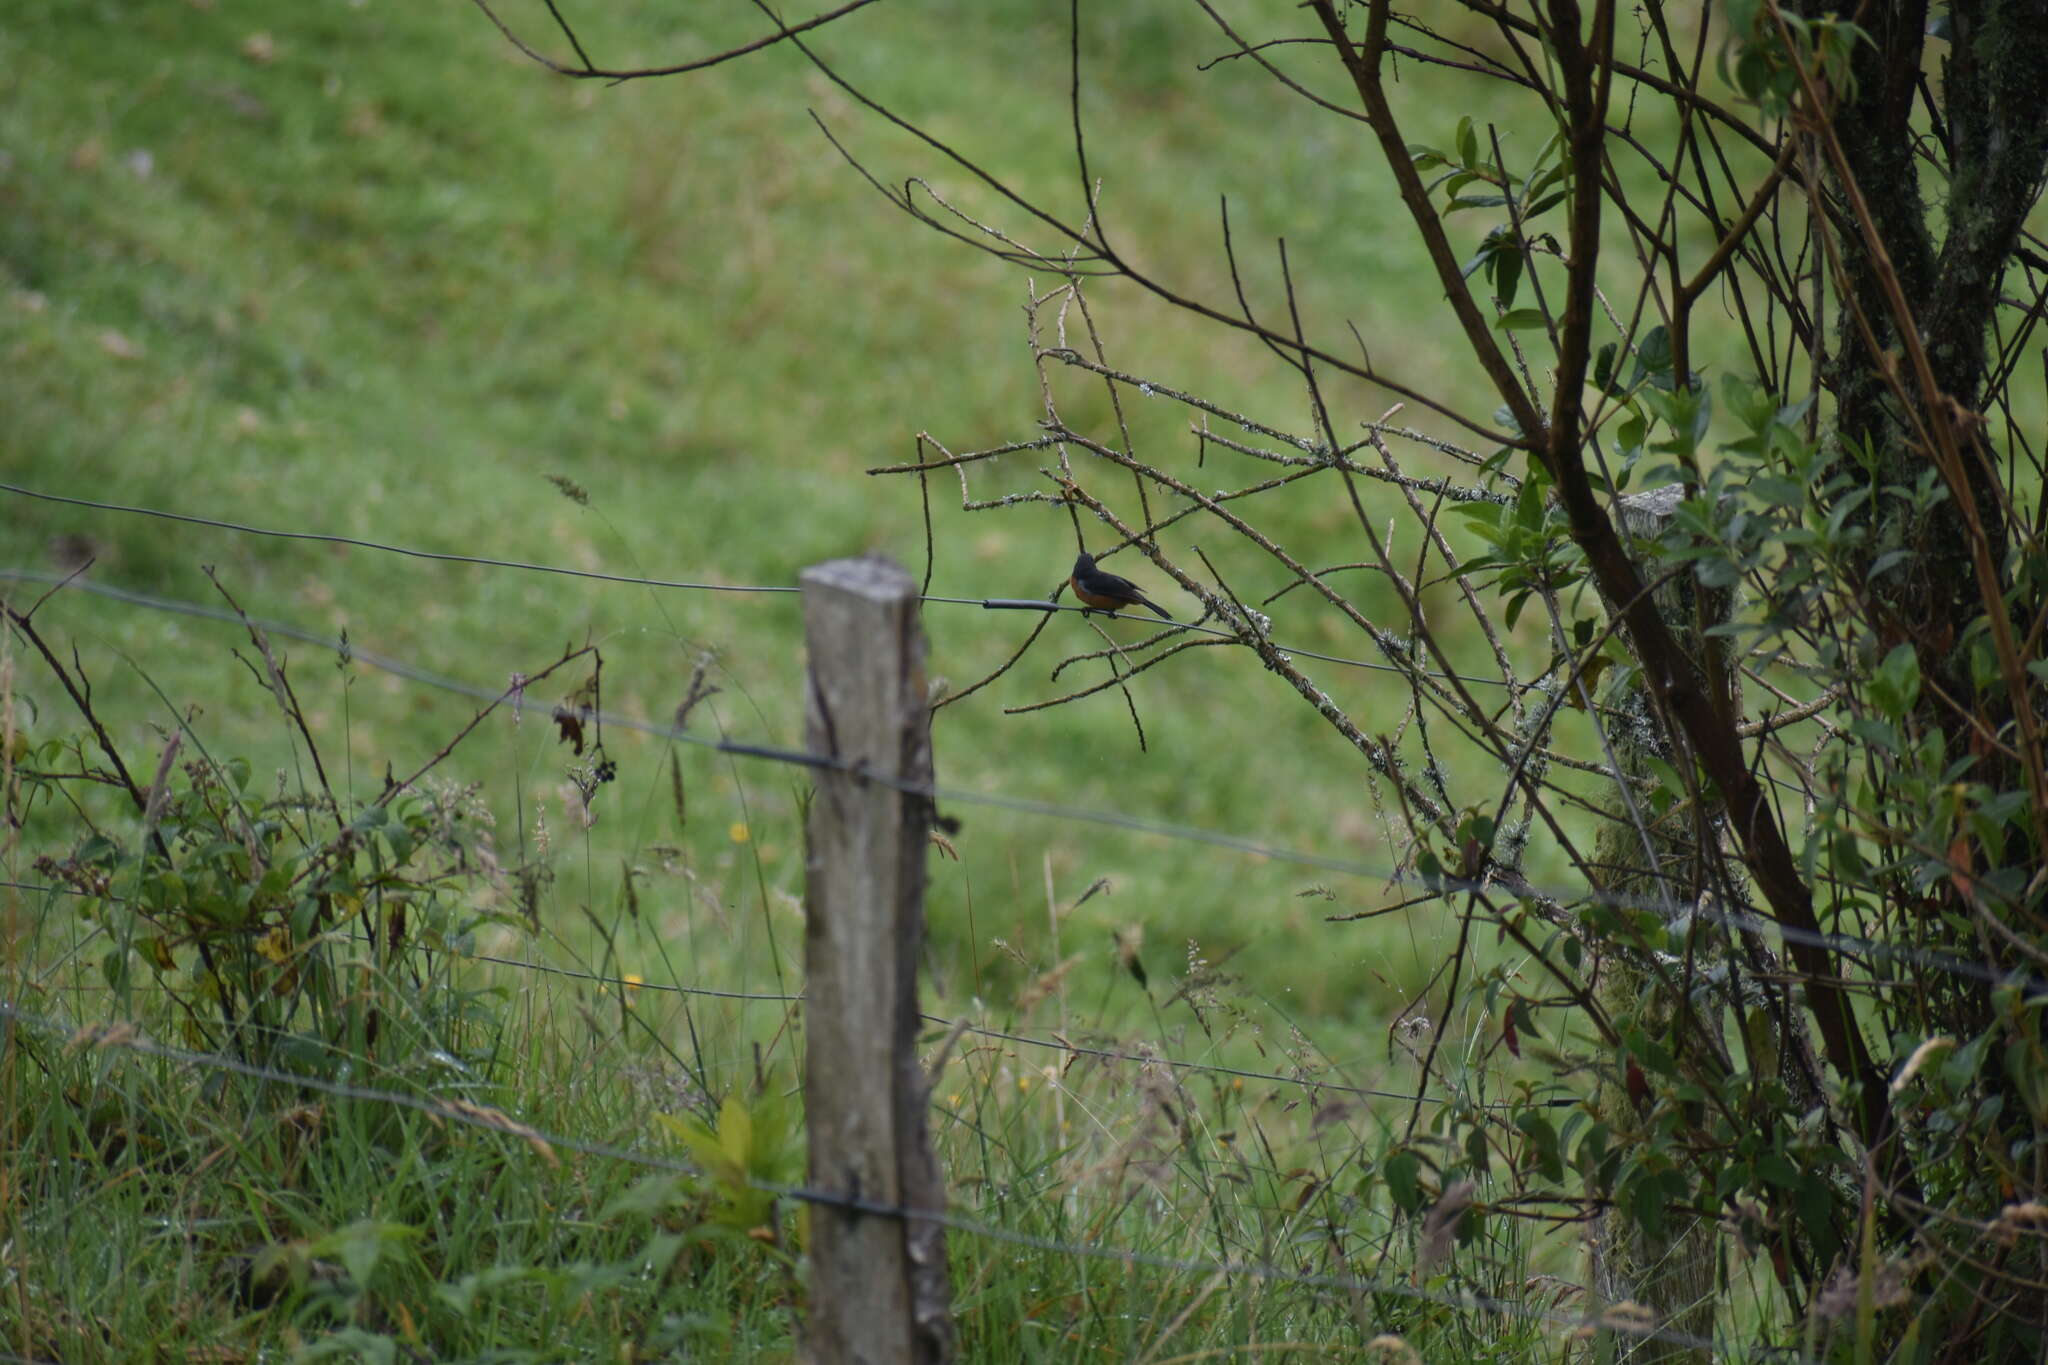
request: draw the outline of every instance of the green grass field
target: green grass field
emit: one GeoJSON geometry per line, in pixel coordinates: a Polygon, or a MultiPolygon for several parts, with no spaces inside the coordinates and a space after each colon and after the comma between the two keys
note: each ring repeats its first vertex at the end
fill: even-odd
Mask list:
{"type": "MultiPolygon", "coordinates": [[[[708,584],[790,585],[808,563],[875,550],[925,569],[917,485],[861,471],[910,459],[921,430],[959,452],[1032,436],[1042,411],[1023,326],[1027,274],[919,228],[877,196],[818,132],[813,113],[890,184],[911,176],[1048,252],[1060,244],[924,148],[872,118],[786,48],[687,77],[610,87],[549,77],[465,5],[17,1],[0,20],[0,441],[8,482],[39,493],[428,551],[708,584]]],[[[753,1240],[714,1188],[382,1108],[43,1037],[4,1080],[44,1106],[12,1110],[15,1142],[49,1164],[9,1167],[0,1242],[0,1347],[33,1358],[719,1359],[786,1357],[797,1280],[787,1248],[753,1240]],[[275,1311],[235,1287],[258,1268],[299,1276],[275,1311]]],[[[1458,934],[1441,907],[1353,926],[1323,920],[1393,898],[1382,878],[1347,876],[1104,825],[961,803],[955,858],[933,860],[928,1007],[989,1026],[1402,1090],[1415,1072],[1394,1025],[1458,934]],[[1120,966],[1112,935],[1138,932],[1150,994],[1120,966]]],[[[217,609],[211,573],[247,612],[491,693],[577,644],[601,648],[606,710],[664,724],[702,660],[720,691],[692,715],[695,735],[800,744],[804,657],[795,597],[647,588],[248,533],[0,493],[0,564],[21,607],[90,556],[92,583],[217,609]]],[[[1115,1064],[1046,1073],[1058,1056],[982,1040],[940,1087],[939,1136],[964,1214],[1023,1234],[1194,1261],[1251,1260],[1414,1282],[1406,1238],[1351,1189],[1408,1112],[1309,1098],[1297,1087],[1115,1064]]],[[[577,669],[538,688],[522,722],[493,715],[435,773],[475,797],[502,862],[547,865],[535,915],[470,924],[452,945],[536,963],[744,993],[793,988],[802,934],[801,773],[615,728],[603,737],[619,771],[582,820],[546,709],[589,675],[577,669]]],[[[1089,16],[1091,154],[1110,231],[1131,255],[1194,294],[1228,302],[1216,206],[1227,195],[1251,290],[1276,306],[1281,234],[1317,318],[1347,318],[1451,399],[1478,394],[1370,148],[1239,62],[1187,10],[1157,2],[1089,16]]],[[[938,781],[957,789],[1201,827],[1393,872],[1390,814],[1356,754],[1244,651],[1200,651],[1133,684],[1146,750],[1114,692],[1050,712],[1003,713],[1058,693],[1049,667],[1096,636],[1063,615],[1022,667],[937,720],[938,781]]],[[[419,1050],[356,1083],[448,1087],[547,1131],[689,1157],[657,1115],[788,1090],[797,1053],[778,1005],[700,1001],[446,960],[429,985],[463,1002],[408,1026],[419,1050]]],[[[1413,1301],[1075,1257],[956,1236],[964,1354],[974,1360],[1263,1358],[1290,1342],[1357,1359],[1378,1332],[1410,1333],[1434,1358],[1529,1359],[1558,1329],[1413,1301]]],[[[1063,9],[1012,1],[973,14],[875,7],[819,40],[843,73],[1043,198],[1075,208],[1063,9]]],[[[248,757],[257,793],[297,790],[308,762],[236,627],[70,589],[40,607],[35,622],[86,675],[114,740],[146,776],[181,718],[213,758],[248,757]]],[[[309,727],[346,808],[435,754],[482,702],[280,639],[309,727]]],[[[1298,430],[1309,424],[1298,380],[1259,348],[1105,281],[1089,297],[1115,365],[1298,430]]],[[[951,476],[932,480],[935,595],[1044,596],[1075,551],[1064,511],[961,512],[951,476]]],[[[92,970],[113,922],[19,890],[7,895],[9,997],[67,1026],[114,1018],[128,999],[92,970]]],[[[591,15],[584,40],[608,64],[683,60],[757,32],[744,6],[707,19],[643,0],[591,15]]],[[[931,673],[961,689],[1002,662],[1032,623],[1018,614],[930,606],[931,673]]],[[[1305,498],[1261,524],[1318,563],[1362,558],[1349,508],[1305,498]]],[[[83,727],[19,638],[4,661],[18,725],[37,744],[83,727]]],[[[1408,698],[1386,675],[1326,665],[1315,675],[1341,705],[1390,727],[1408,698]]],[[[73,811],[45,803],[6,848],[10,881],[81,837],[73,811]]],[[[1138,448],[1178,468],[1193,459],[1185,411],[1160,402],[1130,415],[1138,448]]],[[[1282,599],[1275,636],[1355,658],[1369,646],[1282,599]]],[[[1507,1228],[1486,1265],[1572,1267],[1576,1245],[1507,1228]]],[[[976,498],[1046,487],[1031,451],[977,468],[976,498]]],[[[801,1174],[796,1137],[751,1150],[755,1175],[801,1174]]],[[[1391,400],[1341,383],[1331,395],[1351,421],[1377,418],[1391,400]]],[[[1263,594],[1258,563],[1215,533],[1204,545],[1263,594]]],[[[1073,382],[1064,410],[1114,429],[1107,405],[1073,382]]],[[[526,4],[505,17],[544,38],[545,10],[526,4]]],[[[1431,1021],[1463,1047],[1472,1019],[1431,1021]]],[[[1384,589],[1361,600],[1398,626],[1384,589]]]]}
{"type": "MultiPolygon", "coordinates": [[[[888,167],[935,174],[789,57],[613,91],[550,79],[508,56],[479,15],[385,7],[288,24],[286,11],[32,8],[9,22],[8,464],[27,487],[275,528],[458,553],[696,581],[789,584],[805,563],[879,549],[923,569],[918,507],[911,485],[862,477],[927,429],[956,450],[1031,434],[1036,383],[1024,356],[1023,278],[892,214],[839,160],[805,117],[816,110],[888,167]],[[589,490],[587,508],[561,497],[550,477],[589,490]],[[250,33],[269,34],[268,59],[247,55],[250,33]]],[[[216,606],[208,564],[253,615],[318,630],[482,687],[532,670],[570,641],[603,644],[608,707],[659,717],[678,700],[697,651],[716,650],[728,691],[712,704],[736,737],[788,742],[800,729],[793,601],[664,593],[251,537],[10,497],[2,505],[9,565],[51,571],[95,555],[95,580],[216,606]]],[[[1326,730],[1240,659],[1158,674],[1141,694],[1153,751],[1142,756],[1114,698],[1007,720],[1000,707],[1051,696],[1041,668],[946,714],[937,736],[945,782],[1218,827],[1283,843],[1389,861],[1347,758],[1326,730]],[[1257,721],[1259,770],[1232,736],[1257,721]]],[[[1249,125],[1289,111],[1255,81],[1195,79],[1206,38],[1159,19],[1127,40],[1186,47],[1101,122],[1134,144],[1107,198],[1185,278],[1222,286],[1212,223],[1229,172],[1257,149],[1249,125]]],[[[94,679],[140,738],[157,706],[137,666],[178,706],[204,699],[211,734],[230,752],[275,752],[275,716],[224,647],[235,633],[69,597],[51,619],[84,634],[94,679]]],[[[1006,118],[985,154],[1051,193],[1066,172],[1055,25],[1024,8],[960,48],[1006,118]]],[[[1127,289],[1097,306],[1119,361],[1257,410],[1299,412],[1286,377],[1248,347],[1196,333],[1127,289]]],[[[934,592],[967,597],[1041,595],[1063,574],[1072,546],[1064,517],[939,517],[934,592]]],[[[1250,910],[1244,864],[1188,850],[1180,905],[1126,910],[1176,940],[1283,927],[1298,948],[1325,954],[1328,936],[1284,907],[1250,910]]],[[[1159,863],[1088,827],[977,818],[970,839],[999,868],[1048,849],[1077,889],[1101,874],[1156,902],[1159,863]]],[[[465,714],[466,702],[367,679],[354,691],[346,750],[361,772],[428,750],[465,714]]],[[[1304,165],[1294,185],[1252,182],[1239,231],[1264,216],[1297,235],[1296,252],[1320,248],[1334,276],[1373,278],[1374,233],[1312,222],[1303,248],[1290,189],[1336,205],[1372,198],[1304,165]]],[[[933,608],[933,672],[960,687],[1008,654],[1024,625],[968,608],[933,608]]],[[[452,776],[546,781],[555,756],[541,742],[455,760],[452,776]]],[[[663,788],[652,752],[621,740],[622,806],[663,788]]],[[[1427,291],[1377,280],[1359,301],[1389,319],[1425,314],[1427,291]]],[[[844,59],[856,76],[890,64],[880,54],[905,36],[849,27],[844,59]]],[[[322,720],[338,720],[340,689],[314,650],[298,651],[322,720]]],[[[788,813],[790,783],[772,772],[748,777],[771,813],[788,813]]],[[[1156,448],[1188,444],[1176,413],[1138,430],[1156,448]]],[[[1360,705],[1379,679],[1342,670],[1327,685],[1360,705]]],[[[1033,456],[1011,457],[994,478],[1029,488],[1033,456]]],[[[904,76],[889,84],[942,108],[943,92],[904,76]]],[[[1341,535],[1341,522],[1309,516],[1300,529],[1341,535]]],[[[716,767],[692,772],[709,785],[734,780],[716,767]]]]}

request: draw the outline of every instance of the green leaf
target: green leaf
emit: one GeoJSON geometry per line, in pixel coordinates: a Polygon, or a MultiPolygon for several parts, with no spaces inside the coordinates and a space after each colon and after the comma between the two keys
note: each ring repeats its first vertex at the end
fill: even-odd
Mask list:
{"type": "Polygon", "coordinates": [[[1638,1036],[1630,1040],[1629,1052],[1650,1073],[1667,1077],[1675,1077],[1677,1073],[1676,1057],[1669,1049],[1652,1039],[1638,1036]]]}
{"type": "Polygon", "coordinates": [[[1470,523],[1473,529],[1487,538],[1490,542],[1499,544],[1502,524],[1509,510],[1508,505],[1501,503],[1476,501],[1459,504],[1449,509],[1451,514],[1462,517],[1470,523]]]}
{"type": "Polygon", "coordinates": [[[1866,689],[1871,702],[1888,717],[1896,721],[1902,719],[1917,701],[1921,680],[1920,668],[1916,652],[1910,644],[1900,644],[1892,649],[1870,679],[1866,689]]]}
{"type": "Polygon", "coordinates": [[[1817,394],[1808,394],[1807,396],[1780,408],[1774,418],[1776,424],[1785,427],[1796,427],[1804,418],[1807,412],[1817,400],[1817,394]]]}
{"type": "Polygon", "coordinates": [[[1442,885],[1444,874],[1443,866],[1436,853],[1425,846],[1416,854],[1416,870],[1424,885],[1433,890],[1439,889],[1442,885]]]}
{"type": "Polygon", "coordinates": [[[1525,480],[1515,503],[1514,520],[1517,526],[1532,533],[1539,532],[1544,525],[1548,512],[1545,498],[1547,484],[1533,476],[1525,480]]]}
{"type": "Polygon", "coordinates": [[[1659,324],[1645,334],[1636,346],[1637,382],[1646,377],[1667,374],[1672,370],[1674,356],[1668,328],[1659,324]]]}
{"type": "Polygon", "coordinates": [[[744,1173],[734,1167],[716,1135],[698,1119],[657,1113],[655,1119],[681,1140],[694,1163],[714,1179],[722,1183],[736,1182],[744,1173]]]}
{"type": "Polygon", "coordinates": [[[1788,508],[1799,508],[1804,506],[1806,499],[1806,489],[1804,485],[1791,479],[1768,475],[1759,475],[1749,481],[1746,487],[1748,492],[1769,506],[1788,508]]]}
{"type": "Polygon", "coordinates": [[[1987,637],[1978,634],[1971,642],[1968,656],[1973,683],[1979,690],[1995,688],[2003,676],[1995,647],[1987,637]]]}
{"type": "Polygon", "coordinates": [[[1942,1079],[1951,1091],[1958,1091],[1972,1082],[1977,1074],[1992,1040],[1992,1033],[1983,1033],[1958,1048],[1941,1064],[1942,1079]]]}
{"type": "Polygon", "coordinates": [[[1595,388],[1605,393],[1614,393],[1612,386],[1616,356],[1618,350],[1617,343],[1610,342],[1603,345],[1596,354],[1592,375],[1592,381],[1595,388]]]}
{"type": "Polygon", "coordinates": [[[1762,1153],[1756,1161],[1756,1174],[1767,1183],[1786,1189],[1797,1189],[1804,1179],[1797,1166],[1780,1152],[1773,1150],[1762,1153]]]}
{"type": "Polygon", "coordinates": [[[1496,292],[1502,306],[1512,309],[1523,271],[1524,259],[1520,251],[1509,248],[1494,253],[1490,266],[1496,292]]]}
{"type": "Polygon", "coordinates": [[[655,1174],[640,1179],[607,1203],[599,1214],[600,1221],[609,1222],[628,1214],[651,1217],[665,1211],[683,1195],[686,1177],[669,1174],[655,1174]]]}
{"type": "Polygon", "coordinates": [[[1466,1159],[1475,1173],[1483,1175],[1488,1171],[1490,1162],[1490,1151],[1485,1128],[1481,1126],[1474,1126],[1467,1135],[1465,1146],[1466,1159]]]}
{"type": "Polygon", "coordinates": [[[1656,444],[1653,449],[1659,452],[1673,454],[1689,462],[1698,450],[1711,418],[1711,399],[1707,390],[1674,387],[1647,391],[1642,398],[1654,414],[1668,425],[1672,434],[1670,439],[1656,444]]]}
{"type": "Polygon", "coordinates": [[[1835,504],[1826,521],[1826,531],[1830,539],[1839,540],[1844,538],[1843,529],[1850,517],[1856,514],[1869,499],[1870,493],[1869,488],[1858,488],[1846,494],[1835,504]]]}
{"type": "Polygon", "coordinates": [[[1798,1223],[1813,1241],[1816,1256],[1828,1263],[1834,1260],[1840,1242],[1833,1232],[1837,1208],[1828,1181],[1817,1171],[1800,1182],[1794,1192],[1798,1223]]]}
{"type": "Polygon", "coordinates": [[[1740,420],[1745,428],[1754,434],[1760,434],[1770,426],[1775,417],[1775,401],[1772,395],[1760,385],[1733,373],[1723,375],[1721,383],[1722,399],[1725,408],[1740,420]]]}
{"type": "Polygon", "coordinates": [[[1632,456],[1640,452],[1647,437],[1648,419],[1639,411],[1631,409],[1630,414],[1617,428],[1615,436],[1617,452],[1625,456],[1632,456]]]}
{"type": "Polygon", "coordinates": [[[2033,1039],[2021,1035],[2005,1047],[2003,1059],[2007,1077],[2012,1081],[2019,1095],[2030,1111],[2037,1125],[2048,1122],[2048,1067],[2043,1067],[2040,1045],[2033,1039]]]}
{"type": "Polygon", "coordinates": [[[1703,586],[1716,589],[1733,587],[1742,580],[1742,570],[1739,564],[1725,557],[1712,556],[1701,558],[1694,566],[1695,577],[1703,586]]]}
{"type": "Polygon", "coordinates": [[[331,1257],[340,1260],[357,1288],[366,1288],[379,1262],[400,1244],[418,1236],[418,1231],[408,1225],[370,1220],[360,1220],[314,1241],[308,1252],[315,1257],[331,1257]]]}
{"type": "Polygon", "coordinates": [[[1658,1182],[1645,1173],[1631,1183],[1629,1190],[1629,1204],[1633,1218],[1651,1238],[1661,1237],[1666,1224],[1667,1210],[1666,1197],[1658,1182]]]}
{"type": "Polygon", "coordinates": [[[462,1315],[470,1314],[478,1293],[491,1291],[505,1285],[521,1283],[538,1278],[540,1273],[536,1268],[524,1266],[495,1266],[482,1271],[466,1275],[455,1281],[436,1285],[434,1292],[436,1297],[462,1315]]]}
{"type": "Polygon", "coordinates": [[[1395,1207],[1404,1213],[1413,1214],[1421,1207],[1422,1194],[1419,1184],[1420,1159],[1412,1151],[1400,1150],[1389,1155],[1382,1164],[1382,1171],[1395,1207]]]}
{"type": "Polygon", "coordinates": [[[752,1151],[753,1127],[751,1114],[737,1094],[728,1096],[721,1108],[718,1134],[720,1147],[735,1166],[744,1171],[749,1168],[752,1151]]]}
{"type": "Polygon", "coordinates": [[[1460,279],[1467,279],[1482,266],[1488,267],[1489,275],[1493,271],[1496,259],[1501,249],[1501,230],[1497,227],[1483,240],[1478,250],[1460,266],[1460,279]]]}
{"type": "Polygon", "coordinates": [[[1541,310],[1530,308],[1510,310],[1495,320],[1494,327],[1500,330],[1515,331],[1544,330],[1547,326],[1547,322],[1541,310]]]}
{"type": "Polygon", "coordinates": [[[1529,1139],[1532,1164],[1547,1178],[1554,1181],[1563,1181],[1563,1166],[1559,1140],[1556,1130],[1540,1112],[1530,1110],[1518,1114],[1514,1121],[1516,1127],[1529,1139]]]}
{"type": "Polygon", "coordinates": [[[1752,1006],[1744,1014],[1742,1024],[1744,1038],[1752,1076],[1775,1076],[1778,1070],[1780,1053],[1776,1023],[1763,1006],[1752,1006]]]}

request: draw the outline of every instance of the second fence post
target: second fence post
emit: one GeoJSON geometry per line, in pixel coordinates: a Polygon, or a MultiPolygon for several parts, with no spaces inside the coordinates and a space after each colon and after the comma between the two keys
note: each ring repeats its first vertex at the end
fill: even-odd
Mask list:
{"type": "MultiPolygon", "coordinates": [[[[872,1205],[942,1214],[945,1191],[926,1129],[927,1085],[914,1048],[920,1021],[917,993],[931,802],[873,778],[929,785],[932,771],[919,593],[911,575],[890,560],[833,560],[801,574],[809,667],[807,747],[847,766],[819,768],[807,829],[805,1089],[811,1187],[872,1205]]],[[[941,1365],[952,1360],[953,1335],[944,1230],[940,1222],[816,1204],[809,1212],[811,1275],[804,1353],[811,1365],[941,1365]]]]}

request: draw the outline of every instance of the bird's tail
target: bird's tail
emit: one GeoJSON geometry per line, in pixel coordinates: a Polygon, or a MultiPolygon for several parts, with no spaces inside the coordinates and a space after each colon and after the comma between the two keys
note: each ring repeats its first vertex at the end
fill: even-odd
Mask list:
{"type": "Polygon", "coordinates": [[[1146,598],[1138,597],[1138,602],[1163,618],[1171,622],[1175,620],[1173,616],[1157,604],[1146,598]]]}

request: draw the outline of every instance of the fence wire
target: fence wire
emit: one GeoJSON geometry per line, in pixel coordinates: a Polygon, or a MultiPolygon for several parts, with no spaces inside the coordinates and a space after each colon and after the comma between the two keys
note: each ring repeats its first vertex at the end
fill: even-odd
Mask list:
{"type": "MultiPolygon", "coordinates": [[[[597,723],[741,757],[854,774],[915,797],[1121,829],[1443,895],[1499,893],[1662,913],[1667,902],[1572,888],[1518,887],[1442,876],[1425,885],[1396,867],[1276,845],[1236,833],[1045,801],[910,782],[856,767],[840,757],[772,745],[711,738],[622,715],[595,714],[597,723]]],[[[874,1216],[939,1223],[953,1232],[1053,1253],[1182,1273],[1268,1280],[1317,1291],[1392,1295],[1466,1312],[1490,1312],[1576,1330],[1611,1330],[1698,1350],[1717,1351],[1712,1340],[1653,1325],[1665,1316],[1627,1304],[1590,1317],[1476,1293],[1446,1293],[1396,1281],[1334,1275],[1306,1275],[1261,1262],[1183,1259],[1093,1244],[1066,1242],[988,1225],[950,1213],[880,1204],[810,1187],[749,1182],[777,1197],[874,1216]]],[[[125,1024],[74,1030],[0,1000],[0,1019],[84,1045],[116,1047],[181,1065],[230,1072],[267,1084],[298,1086],[362,1102],[391,1104],[535,1144],[700,1179],[706,1173],[667,1155],[545,1132],[496,1111],[273,1070],[233,1058],[159,1044],[125,1024]]],[[[801,588],[672,580],[411,548],[344,536],[258,527],[149,508],[67,497],[0,482],[1,492],[104,511],[157,518],[250,535],[334,544],[426,560],[548,574],[657,589],[788,595],[801,588]]],[[[504,695],[286,623],[28,569],[0,570],[0,578],[68,586],[132,605],[256,629],[338,652],[397,677],[493,705],[504,695]]],[[[2048,981],[2025,972],[2002,972],[1952,955],[1845,934],[1807,932],[1744,912],[1699,905],[1692,917],[1736,929],[2040,992],[2048,981]]],[[[1101,1060],[1141,1063],[1410,1103],[1447,1101],[1434,1097],[1109,1049],[966,1024],[965,1034],[1101,1060]]],[[[800,996],[649,983],[487,955],[461,955],[469,960],[546,973],[611,987],[748,1001],[801,1002],[800,996]]],[[[933,596],[925,601],[990,608],[1073,609],[1029,600],[933,596]]],[[[1407,674],[1420,670],[1278,646],[1291,653],[1342,665],[1407,674]]],[[[5,881],[11,889],[57,894],[71,889],[5,881]]],[[[1189,628],[1232,639],[1232,632],[1198,625],[1189,628]]],[[[1470,682],[1506,685],[1498,678],[1466,678],[1470,682]]],[[[926,1014],[927,1023],[953,1025],[954,1021],[926,1014]]],[[[0,1353],[0,1361],[31,1359],[0,1353]]]]}
{"type": "MultiPolygon", "coordinates": [[[[1310,1091],[1438,1105],[1457,1103],[1456,1097],[1419,1094],[1356,1085],[1340,1080],[1260,1071],[1173,1057],[1160,1052],[1135,1052],[1077,1044],[1070,1041],[964,1023],[958,1018],[920,1011],[922,1023],[976,1037],[1102,1061],[1159,1065],[1174,1070],[1294,1086],[1310,1091]]],[[[595,973],[548,963],[533,962],[484,953],[471,953],[423,945],[410,945],[416,951],[445,956],[467,963],[480,963],[580,982],[619,993],[638,992],[751,1003],[803,1004],[806,997],[799,993],[732,991],[595,973]]],[[[27,893],[101,899],[117,903],[129,903],[124,897],[97,897],[76,888],[0,879],[0,888],[27,893]]],[[[1471,1107],[1502,1111],[1523,1107],[1500,1103],[1487,1103],[1471,1107]]],[[[1555,1108],[1577,1103],[1577,1099],[1555,1099],[1545,1102],[1555,1108]]],[[[351,942],[368,942],[364,935],[350,935],[351,942]]]]}
{"type": "MultiPolygon", "coordinates": [[[[901,1221],[937,1224],[954,1233],[1068,1257],[1095,1259],[1182,1274],[1258,1280],[1317,1291],[1391,1296],[1469,1313],[1491,1313],[1576,1331],[1606,1331],[1719,1354],[1739,1354],[1703,1337],[1660,1325],[1669,1316],[1649,1305],[1619,1303],[1596,1315],[1577,1314],[1472,1291],[1446,1292],[1393,1280],[1330,1274],[1306,1274],[1263,1262],[1181,1258],[1091,1243],[1078,1243],[999,1227],[953,1213],[884,1203],[812,1187],[748,1178],[750,1188],[809,1205],[901,1221]]],[[[157,1042],[131,1023],[106,1023],[73,1028],[0,1000],[0,1019],[47,1036],[65,1038],[68,1047],[117,1048],[183,1066],[237,1074],[260,1082],[310,1090],[360,1102],[386,1104],[518,1140],[537,1151],[557,1149],[679,1176],[716,1180],[709,1172],[666,1154],[583,1139],[538,1128],[495,1109],[279,1071],[230,1056],[197,1052],[157,1042]]],[[[1779,1356],[1802,1365],[1820,1365],[1801,1354],[1779,1356]]]]}
{"type": "MultiPolygon", "coordinates": [[[[52,493],[0,481],[0,490],[37,500],[126,515],[154,518],[258,537],[335,544],[417,559],[505,569],[648,588],[762,595],[801,594],[801,587],[785,585],[745,585],[655,578],[542,563],[427,550],[335,534],[262,527],[138,505],[120,504],[52,493]]],[[[1274,647],[1287,654],[1360,669],[1464,682],[1475,685],[1507,687],[1506,680],[1478,675],[1455,675],[1280,645],[1274,647]]],[[[1149,618],[1039,599],[922,595],[920,600],[930,603],[974,606],[994,610],[1080,611],[1142,621],[1149,618]]],[[[1196,622],[1176,622],[1176,629],[1236,641],[1237,632],[1196,622]]],[[[32,579],[36,571],[20,570],[6,576],[32,579]]],[[[56,581],[56,576],[46,576],[42,581],[56,581]]]]}
{"type": "MultiPolygon", "coordinates": [[[[1437,895],[1495,895],[1544,900],[1559,906],[1586,904],[1665,915],[1673,909],[1670,901],[1601,889],[1470,879],[1444,874],[1427,881],[1398,867],[1280,845],[1233,832],[1155,819],[1119,810],[1092,808],[902,779],[835,756],[775,745],[714,738],[624,714],[591,710],[595,724],[735,756],[810,768],[845,772],[910,795],[946,804],[976,806],[1157,836],[1382,883],[1391,888],[1437,895]]],[[[54,583],[146,609],[216,621],[304,642],[440,691],[493,705],[505,699],[505,691],[469,684],[290,623],[33,570],[0,568],[0,580],[54,583]]],[[[2000,970],[1938,951],[1836,932],[1806,930],[1755,914],[1699,902],[1683,910],[1695,919],[1842,953],[1888,960],[2033,992],[2048,991],[2048,978],[2022,969],[2000,970]]]]}

